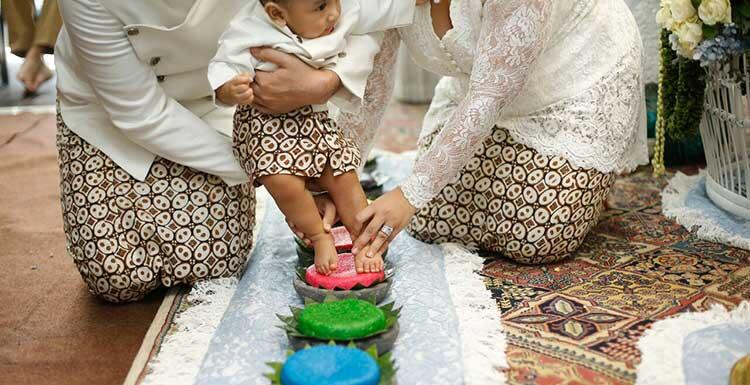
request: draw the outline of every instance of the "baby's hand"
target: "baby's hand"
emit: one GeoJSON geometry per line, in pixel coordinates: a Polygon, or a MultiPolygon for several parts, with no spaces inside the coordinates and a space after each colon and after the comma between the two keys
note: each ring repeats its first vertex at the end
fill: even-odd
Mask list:
{"type": "Polygon", "coordinates": [[[252,82],[252,77],[248,74],[244,73],[236,76],[224,84],[216,90],[216,97],[223,103],[229,105],[247,105],[252,104],[254,97],[253,91],[250,85],[252,82]]]}

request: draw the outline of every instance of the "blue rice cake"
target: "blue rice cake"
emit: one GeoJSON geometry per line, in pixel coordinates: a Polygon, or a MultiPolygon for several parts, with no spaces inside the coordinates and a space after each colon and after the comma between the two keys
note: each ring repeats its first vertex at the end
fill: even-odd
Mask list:
{"type": "Polygon", "coordinates": [[[288,358],[281,370],[280,380],[282,385],[378,385],[381,377],[380,368],[376,360],[367,353],[359,349],[334,345],[321,345],[299,351],[288,358]]]}

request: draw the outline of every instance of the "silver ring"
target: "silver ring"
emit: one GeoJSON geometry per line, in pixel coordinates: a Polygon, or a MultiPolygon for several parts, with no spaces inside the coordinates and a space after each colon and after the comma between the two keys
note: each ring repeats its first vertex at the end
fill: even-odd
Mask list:
{"type": "Polygon", "coordinates": [[[385,224],[383,225],[382,225],[379,231],[386,235],[386,237],[390,237],[394,229],[390,226],[385,224]]]}

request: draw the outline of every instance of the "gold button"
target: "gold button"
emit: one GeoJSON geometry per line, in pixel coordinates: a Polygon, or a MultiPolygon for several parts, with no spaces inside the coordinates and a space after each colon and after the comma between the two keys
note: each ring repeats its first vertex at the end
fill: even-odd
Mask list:
{"type": "Polygon", "coordinates": [[[156,66],[160,61],[160,57],[153,57],[152,59],[151,57],[150,64],[152,66],[156,66]]]}
{"type": "Polygon", "coordinates": [[[140,31],[139,30],[138,28],[131,28],[127,29],[127,35],[132,36],[138,35],[140,31]]]}
{"type": "Polygon", "coordinates": [[[163,75],[157,75],[157,81],[161,83],[162,82],[165,80],[165,76],[163,75]]]}

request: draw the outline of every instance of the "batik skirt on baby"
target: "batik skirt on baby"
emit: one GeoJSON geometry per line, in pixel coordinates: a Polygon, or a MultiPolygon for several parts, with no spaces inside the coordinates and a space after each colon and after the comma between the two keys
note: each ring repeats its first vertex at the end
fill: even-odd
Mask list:
{"type": "Polygon", "coordinates": [[[312,178],[320,177],[327,165],[331,167],[334,177],[350,171],[356,171],[360,164],[361,158],[359,150],[354,142],[344,137],[326,111],[314,111],[310,105],[285,114],[273,115],[263,113],[250,106],[238,106],[234,116],[233,142],[234,154],[240,162],[245,171],[254,178],[255,185],[259,186],[258,177],[283,174],[312,178]]]}

